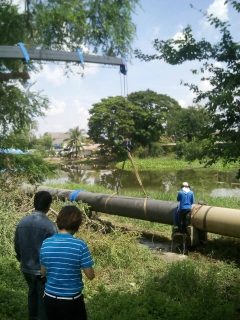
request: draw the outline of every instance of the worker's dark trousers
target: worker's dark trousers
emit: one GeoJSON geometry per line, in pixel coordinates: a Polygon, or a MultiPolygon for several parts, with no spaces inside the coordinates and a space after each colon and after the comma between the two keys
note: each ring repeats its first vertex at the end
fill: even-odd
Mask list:
{"type": "Polygon", "coordinates": [[[44,294],[45,284],[44,284],[41,276],[39,275],[35,275],[23,273],[29,289],[28,292],[28,303],[29,319],[33,320],[34,319],[43,320],[47,320],[47,316],[45,311],[44,304],[43,296],[44,294]]]}
{"type": "Polygon", "coordinates": [[[191,215],[191,209],[187,209],[183,210],[180,210],[179,215],[179,231],[182,233],[187,233],[187,226],[190,225],[191,215]]]}

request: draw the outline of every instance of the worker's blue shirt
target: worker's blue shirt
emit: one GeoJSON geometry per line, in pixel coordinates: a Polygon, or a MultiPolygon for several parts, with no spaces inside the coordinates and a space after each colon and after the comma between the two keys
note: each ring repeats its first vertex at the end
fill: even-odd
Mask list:
{"type": "Polygon", "coordinates": [[[82,291],[84,286],[82,278],[81,268],[86,269],[84,268],[92,267],[94,263],[92,259],[87,245],[83,240],[75,238],[70,234],[57,233],[43,242],[40,252],[40,264],[45,266],[47,282],[45,286],[46,292],[53,295],[66,297],[69,296],[73,296],[82,291]]]}
{"type": "Polygon", "coordinates": [[[180,190],[177,197],[177,201],[181,202],[180,203],[180,210],[184,210],[191,209],[192,204],[194,203],[194,195],[193,191],[190,190],[188,193],[184,193],[181,189],[181,192],[180,190]]]}
{"type": "Polygon", "coordinates": [[[46,238],[50,237],[58,231],[54,223],[47,217],[45,213],[35,210],[32,214],[26,216],[21,219],[17,226],[15,234],[14,243],[16,255],[17,260],[21,263],[21,270],[25,273],[37,275],[41,275],[40,268],[39,257],[39,253],[42,243],[46,238]]]}

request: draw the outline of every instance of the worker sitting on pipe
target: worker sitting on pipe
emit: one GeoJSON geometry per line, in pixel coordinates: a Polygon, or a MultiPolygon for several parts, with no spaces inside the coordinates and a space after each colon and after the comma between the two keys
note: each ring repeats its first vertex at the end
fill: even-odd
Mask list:
{"type": "Polygon", "coordinates": [[[187,234],[187,227],[190,223],[191,217],[191,211],[192,205],[194,202],[194,194],[189,185],[187,182],[183,182],[181,186],[181,190],[178,192],[177,199],[180,203],[179,204],[179,231],[180,233],[187,234]]]}

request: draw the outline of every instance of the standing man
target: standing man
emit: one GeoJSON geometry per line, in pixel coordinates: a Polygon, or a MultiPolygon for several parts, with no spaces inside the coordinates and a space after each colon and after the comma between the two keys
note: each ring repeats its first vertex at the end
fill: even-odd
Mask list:
{"type": "Polygon", "coordinates": [[[179,208],[179,231],[182,233],[187,234],[187,227],[190,223],[191,215],[191,211],[192,205],[194,202],[194,195],[193,191],[190,190],[190,186],[187,182],[183,182],[181,186],[181,190],[179,192],[177,197],[177,201],[180,201],[179,208]]]}
{"type": "Polygon", "coordinates": [[[35,210],[29,215],[22,218],[18,224],[16,229],[14,241],[15,250],[17,259],[20,263],[21,269],[29,288],[28,295],[28,303],[29,319],[47,320],[47,318],[44,307],[43,298],[45,283],[45,279],[41,275],[39,258],[40,250],[42,243],[45,239],[53,235],[58,231],[55,225],[46,215],[52,202],[52,197],[48,191],[38,191],[34,197],[34,206],[35,210]]]}

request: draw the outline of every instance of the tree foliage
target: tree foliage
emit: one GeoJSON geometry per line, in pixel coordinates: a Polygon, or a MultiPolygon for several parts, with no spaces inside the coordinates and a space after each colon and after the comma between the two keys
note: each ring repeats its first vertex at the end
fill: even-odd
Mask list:
{"type": "Polygon", "coordinates": [[[150,90],[131,93],[126,99],[122,97],[110,97],[106,99],[102,99],[100,103],[94,104],[92,108],[89,111],[90,115],[89,124],[89,137],[93,139],[96,143],[101,143],[110,148],[113,148],[121,144],[122,141],[127,138],[131,139],[134,148],[141,146],[151,148],[152,144],[159,141],[160,136],[164,131],[164,127],[168,114],[175,109],[180,109],[179,103],[166,95],[162,95],[150,90]]]}
{"type": "MultiPolygon", "coordinates": [[[[138,50],[135,51],[136,56],[145,61],[149,61],[155,59],[162,59],[171,65],[181,64],[187,61],[198,61],[202,62],[202,66],[199,71],[203,74],[201,81],[209,81],[211,88],[206,91],[201,90],[198,86],[191,84],[185,83],[196,95],[194,102],[198,103],[202,102],[205,103],[205,110],[210,120],[204,134],[205,139],[211,137],[211,148],[207,148],[201,158],[211,159],[208,164],[215,163],[220,157],[226,162],[235,162],[239,161],[240,153],[239,145],[240,133],[240,65],[240,47],[239,42],[234,41],[233,36],[231,35],[229,22],[224,22],[213,16],[205,14],[209,23],[219,30],[221,37],[219,41],[213,44],[204,39],[197,41],[193,36],[191,27],[187,26],[183,31],[181,39],[170,39],[165,41],[157,39],[154,40],[153,45],[157,52],[155,55],[147,55],[138,50]]],[[[237,1],[230,0],[225,2],[231,4],[240,13],[240,3],[237,1]]],[[[193,73],[198,73],[198,70],[192,70],[193,73]]]]}
{"type": "Polygon", "coordinates": [[[128,100],[133,102],[137,106],[141,109],[142,114],[138,115],[140,116],[135,115],[135,129],[133,133],[133,140],[138,142],[139,145],[143,146],[147,146],[151,147],[152,143],[159,141],[161,134],[163,134],[167,118],[172,112],[176,112],[181,108],[177,101],[167,95],[159,94],[151,90],[146,90],[132,93],[128,95],[128,100]]]}
{"type": "Polygon", "coordinates": [[[48,49],[59,49],[67,48],[72,51],[84,45],[94,52],[112,56],[117,55],[129,56],[131,52],[131,44],[135,35],[135,27],[131,15],[134,11],[139,0],[123,0],[119,1],[111,0],[73,0],[69,1],[55,0],[48,0],[44,1],[36,0],[26,0],[27,8],[25,15],[26,27],[26,43],[48,49]]]}
{"type": "MultiPolygon", "coordinates": [[[[23,13],[18,11],[18,6],[14,5],[11,0],[0,0],[0,45],[13,46],[20,42],[24,43],[26,49],[31,48],[72,51],[82,47],[87,47],[90,52],[99,53],[105,55],[130,57],[132,49],[131,44],[135,36],[136,31],[131,16],[138,4],[139,0],[73,0],[69,1],[57,0],[25,0],[26,9],[23,13]]],[[[29,61],[26,65],[22,60],[0,59],[0,148],[11,148],[20,144],[26,150],[30,144],[24,139],[16,140],[12,136],[18,136],[25,131],[36,117],[44,116],[44,111],[48,108],[49,100],[40,92],[33,92],[28,73],[41,71],[41,62],[35,62],[29,61]]]]}
{"type": "Polygon", "coordinates": [[[41,143],[39,144],[43,146],[45,151],[47,150],[51,150],[53,147],[53,139],[49,133],[47,132],[46,132],[40,137],[39,142],[41,143]]]}
{"type": "Polygon", "coordinates": [[[77,157],[80,152],[83,148],[82,144],[83,138],[85,134],[85,130],[81,129],[78,126],[74,128],[69,130],[70,137],[67,141],[67,146],[75,152],[75,156],[77,157]]]}
{"type": "Polygon", "coordinates": [[[11,132],[18,132],[22,130],[25,126],[30,126],[34,118],[38,116],[44,116],[43,110],[48,107],[48,99],[37,92],[32,92],[29,86],[20,88],[15,84],[4,84],[0,84],[0,135],[1,139],[11,132]]]}
{"type": "MultiPolygon", "coordinates": [[[[77,0],[67,1],[57,0],[41,1],[26,0],[26,12],[19,13],[16,6],[9,0],[2,0],[0,4],[0,44],[11,46],[15,45],[19,42],[23,42],[27,48],[49,49],[56,50],[69,50],[73,51],[82,46],[88,47],[90,51],[103,54],[129,56],[131,52],[131,43],[135,35],[135,26],[132,21],[131,15],[139,1],[137,0],[130,0],[116,1],[112,0],[92,1],[77,0]]],[[[39,71],[38,64],[31,62],[25,64],[20,60],[2,59],[0,62],[0,74],[4,75],[0,80],[0,110],[1,114],[0,123],[3,134],[6,128],[18,129],[25,124],[29,124],[30,118],[37,117],[43,115],[43,111],[48,105],[48,100],[43,96],[38,93],[30,91],[31,86],[26,84],[26,73],[30,71],[39,71]],[[16,78],[17,73],[19,77],[18,81],[16,78]]]]}
{"type": "Polygon", "coordinates": [[[89,111],[90,116],[88,125],[89,127],[88,135],[94,142],[102,144],[107,148],[113,148],[118,145],[120,145],[123,140],[124,139],[132,136],[134,128],[134,116],[141,111],[133,104],[131,102],[120,96],[115,97],[110,97],[105,99],[101,99],[101,102],[94,104],[92,108],[89,111]]]}
{"type": "Polygon", "coordinates": [[[201,139],[208,124],[209,124],[210,120],[204,107],[200,106],[194,107],[196,106],[190,106],[187,108],[176,109],[172,111],[169,115],[167,119],[167,124],[165,129],[167,136],[173,137],[174,141],[180,141],[185,140],[188,142],[192,141],[193,138],[201,139]]]}

